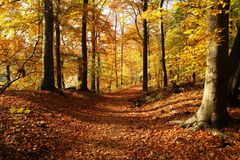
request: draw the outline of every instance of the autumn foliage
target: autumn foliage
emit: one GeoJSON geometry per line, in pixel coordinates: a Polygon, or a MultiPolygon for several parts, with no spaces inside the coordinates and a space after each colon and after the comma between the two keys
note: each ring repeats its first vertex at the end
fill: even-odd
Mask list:
{"type": "MultiPolygon", "coordinates": [[[[240,140],[239,137],[239,128],[228,128],[224,130],[228,137],[222,138],[218,136],[214,136],[210,131],[204,130],[195,132],[190,129],[184,129],[169,122],[181,119],[185,119],[193,114],[197,109],[200,104],[202,96],[202,90],[189,91],[179,94],[166,94],[161,95],[161,100],[137,107],[131,102],[140,96],[140,87],[135,87],[130,89],[102,96],[97,96],[90,93],[73,93],[69,92],[62,96],[44,91],[40,92],[32,91],[13,91],[4,93],[1,97],[1,118],[0,122],[1,130],[0,157],[4,159],[217,159],[239,159],[240,140]],[[13,108],[19,109],[22,108],[23,112],[17,110],[13,112],[13,108]]],[[[236,117],[239,113],[239,109],[230,109],[231,116],[236,117]]]]}
{"type": "Polygon", "coordinates": [[[239,91],[240,75],[239,51],[240,47],[240,29],[239,24],[240,4],[239,0],[104,0],[0,0],[0,160],[17,159],[85,159],[183,159],[228,159],[235,160],[240,159],[239,91]],[[227,126],[222,126],[222,122],[226,122],[227,126]]]}

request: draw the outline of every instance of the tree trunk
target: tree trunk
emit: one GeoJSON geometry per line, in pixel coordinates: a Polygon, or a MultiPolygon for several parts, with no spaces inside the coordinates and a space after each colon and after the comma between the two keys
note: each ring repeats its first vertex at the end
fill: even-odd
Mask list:
{"type": "Polygon", "coordinates": [[[57,85],[58,89],[62,90],[62,80],[61,65],[61,57],[60,48],[61,44],[60,39],[60,33],[61,35],[60,26],[59,16],[60,12],[60,0],[57,0],[57,7],[56,18],[55,23],[56,27],[55,25],[56,31],[56,61],[57,77],[57,85]]]}
{"type": "Polygon", "coordinates": [[[53,52],[53,20],[54,22],[53,13],[53,9],[52,0],[44,0],[44,26],[43,53],[43,75],[42,79],[41,86],[40,85],[41,90],[55,90],[54,77],[54,71],[53,52]]]}
{"type": "Polygon", "coordinates": [[[11,74],[10,69],[10,65],[7,65],[6,68],[6,78],[8,84],[11,80],[11,74]]]}
{"type": "Polygon", "coordinates": [[[121,72],[120,79],[120,85],[123,86],[123,71],[124,57],[124,43],[123,39],[124,31],[125,23],[123,22],[121,30],[122,37],[121,48],[121,64],[120,62],[121,66],[120,64],[121,71],[119,72],[121,72]]]}
{"type": "MultiPolygon", "coordinates": [[[[166,67],[165,54],[165,41],[164,28],[163,21],[163,17],[161,16],[160,28],[161,36],[161,41],[162,57],[162,65],[163,73],[164,87],[167,87],[168,86],[167,71],[166,67]]],[[[163,6],[164,0],[162,0],[160,4],[161,9],[163,6]]]]}
{"type": "MultiPolygon", "coordinates": [[[[225,6],[221,4],[216,5],[216,7],[211,7],[210,14],[220,10],[223,11],[217,15],[209,15],[208,20],[209,35],[213,35],[209,41],[209,45],[207,57],[207,63],[206,76],[203,96],[202,103],[200,107],[194,116],[188,120],[182,123],[182,126],[186,127],[193,126],[198,129],[204,127],[221,128],[228,124],[229,120],[231,119],[229,115],[227,110],[228,94],[227,89],[228,91],[228,86],[226,85],[228,82],[228,71],[229,67],[228,56],[228,49],[229,45],[228,36],[228,31],[229,15],[227,11],[229,10],[229,0],[225,0],[223,1],[228,4],[225,6]],[[216,29],[221,29],[221,32],[216,33],[216,29]]],[[[217,2],[216,0],[211,2],[217,2]]]]}
{"type": "Polygon", "coordinates": [[[239,63],[240,56],[239,51],[240,53],[240,27],[238,27],[237,35],[234,41],[233,47],[230,54],[230,60],[231,64],[230,68],[231,74],[229,86],[229,90],[230,104],[232,106],[237,106],[238,104],[238,89],[240,81],[240,61],[239,63]]]}
{"type": "Polygon", "coordinates": [[[97,83],[96,85],[97,89],[97,93],[100,94],[100,79],[101,67],[101,63],[100,54],[101,53],[97,52],[97,63],[98,61],[97,65],[98,63],[97,67],[98,65],[97,74],[97,83]]]}
{"type": "MultiPolygon", "coordinates": [[[[92,40],[91,38],[92,46],[92,59],[91,74],[91,90],[94,94],[96,91],[96,69],[95,71],[96,67],[96,26],[95,28],[96,22],[95,22],[96,20],[95,11],[93,11],[92,16],[93,25],[93,29],[91,34],[92,38],[91,36],[92,40]]],[[[92,1],[94,5],[95,1],[95,0],[92,1]]]]}
{"type": "MultiPolygon", "coordinates": [[[[144,35],[143,40],[143,91],[148,91],[148,34],[147,19],[144,19],[143,22],[144,35]]],[[[148,0],[144,0],[143,11],[143,12],[147,10],[148,6],[148,0]]]]}
{"type": "MultiPolygon", "coordinates": [[[[97,93],[100,94],[100,81],[101,67],[101,61],[100,52],[97,52],[97,82],[96,83],[97,93]]],[[[98,39],[97,39],[99,42],[100,44],[100,39],[101,35],[99,32],[98,37],[98,39]]]]}
{"type": "Polygon", "coordinates": [[[115,75],[116,81],[115,79],[116,87],[117,89],[118,87],[118,74],[117,59],[117,20],[118,16],[117,18],[117,13],[115,13],[115,29],[114,42],[115,40],[114,49],[114,67],[115,75]]]}
{"type": "Polygon", "coordinates": [[[88,85],[87,87],[88,79],[87,81],[88,76],[88,72],[87,65],[88,67],[87,50],[87,15],[88,13],[87,8],[88,4],[88,0],[84,0],[83,4],[83,8],[82,25],[82,61],[83,59],[82,64],[82,81],[81,85],[80,90],[87,91],[88,91],[88,85]]]}

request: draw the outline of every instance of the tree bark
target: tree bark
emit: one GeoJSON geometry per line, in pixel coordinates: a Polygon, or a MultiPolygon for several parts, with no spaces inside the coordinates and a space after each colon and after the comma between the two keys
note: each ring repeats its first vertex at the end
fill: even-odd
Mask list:
{"type": "Polygon", "coordinates": [[[118,73],[117,58],[117,20],[118,16],[117,18],[117,13],[115,13],[115,30],[114,41],[115,41],[114,48],[114,64],[115,78],[116,78],[115,81],[116,88],[118,88],[118,73]]]}
{"type": "Polygon", "coordinates": [[[121,63],[120,68],[121,68],[120,73],[121,71],[120,76],[120,85],[123,86],[123,71],[124,57],[124,43],[123,38],[124,32],[125,22],[121,22],[124,24],[122,24],[121,33],[122,37],[121,48],[121,61],[120,65],[121,63]]]}
{"type": "MultiPolygon", "coordinates": [[[[144,35],[143,40],[143,91],[148,91],[148,34],[147,19],[144,19],[143,22],[143,26],[144,32],[143,30],[144,35]]],[[[143,12],[147,10],[148,6],[148,0],[144,0],[143,8],[143,12]]]]}
{"type": "Polygon", "coordinates": [[[54,75],[54,71],[53,52],[53,20],[54,22],[53,13],[53,9],[52,0],[44,0],[44,27],[43,52],[43,75],[42,79],[41,86],[40,85],[41,90],[50,90],[52,91],[56,89],[55,86],[54,75]]]}
{"type": "MultiPolygon", "coordinates": [[[[91,34],[92,38],[91,36],[92,48],[92,59],[91,74],[91,90],[94,94],[96,91],[96,26],[95,28],[96,24],[96,18],[95,11],[93,11],[92,16],[93,25],[93,29],[91,34]]],[[[95,0],[92,1],[94,5],[95,1],[95,0]]]]}
{"type": "Polygon", "coordinates": [[[97,65],[98,63],[97,67],[98,65],[97,74],[97,84],[96,85],[97,89],[97,93],[100,94],[100,79],[101,67],[101,63],[100,54],[101,53],[97,52],[97,65]]]}
{"type": "MultiPolygon", "coordinates": [[[[96,55],[97,55],[97,76],[96,89],[98,94],[102,94],[99,92],[101,92],[100,87],[100,80],[101,76],[100,78],[101,74],[101,62],[100,51],[98,51],[96,55]]],[[[97,43],[100,43],[101,39],[101,35],[99,32],[97,35],[98,39],[97,37],[97,43]]]]}
{"type": "MultiPolygon", "coordinates": [[[[167,71],[166,67],[165,52],[165,42],[164,27],[163,20],[163,16],[161,16],[160,28],[161,36],[161,41],[162,57],[162,63],[163,75],[164,87],[167,87],[168,86],[167,71]]],[[[164,0],[162,0],[160,4],[160,7],[163,8],[163,6],[164,0]]]]}
{"type": "Polygon", "coordinates": [[[87,15],[88,13],[87,8],[88,4],[88,0],[84,0],[83,4],[83,8],[82,25],[82,81],[81,85],[80,90],[87,91],[88,91],[88,85],[87,87],[88,79],[88,71],[87,66],[88,66],[87,49],[87,15]]]}
{"type": "Polygon", "coordinates": [[[57,0],[57,10],[56,15],[55,26],[56,24],[55,28],[56,32],[55,31],[56,35],[56,61],[57,77],[57,85],[58,89],[62,90],[62,78],[61,63],[61,57],[60,48],[61,44],[60,37],[61,32],[60,29],[60,23],[59,19],[60,9],[60,0],[57,0]]]}
{"type": "MultiPolygon", "coordinates": [[[[207,57],[207,61],[206,76],[203,97],[202,102],[200,107],[194,116],[181,124],[185,127],[194,126],[196,129],[204,127],[221,128],[228,124],[231,119],[229,115],[227,110],[228,100],[228,86],[225,84],[228,84],[228,73],[229,69],[228,52],[229,44],[228,37],[228,33],[229,15],[228,13],[230,0],[224,0],[225,6],[221,4],[216,5],[211,7],[208,19],[208,23],[209,35],[213,35],[209,40],[209,45],[207,57]],[[210,13],[218,11],[223,11],[215,16],[210,13]],[[220,32],[216,33],[216,29],[221,30],[220,32]]],[[[212,2],[217,2],[217,0],[213,0],[212,2]]]]}
{"type": "Polygon", "coordinates": [[[238,27],[237,35],[234,41],[233,47],[230,54],[230,60],[231,64],[230,69],[231,74],[230,76],[229,91],[230,105],[233,106],[237,106],[239,102],[238,101],[238,89],[240,81],[240,61],[239,63],[240,56],[239,51],[240,53],[240,27],[238,27]]]}
{"type": "Polygon", "coordinates": [[[7,65],[6,68],[6,78],[8,84],[11,80],[11,76],[10,65],[7,65]]]}

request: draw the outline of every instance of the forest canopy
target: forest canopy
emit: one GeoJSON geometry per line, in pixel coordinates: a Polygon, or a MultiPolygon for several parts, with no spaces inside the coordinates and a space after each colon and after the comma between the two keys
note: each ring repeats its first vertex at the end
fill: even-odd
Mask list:
{"type": "MultiPolygon", "coordinates": [[[[74,86],[78,87],[78,82],[81,77],[79,69],[79,64],[82,58],[82,16],[85,9],[88,13],[86,18],[87,28],[87,35],[86,40],[88,59],[87,67],[89,80],[88,83],[89,89],[91,84],[92,73],[95,72],[95,83],[98,83],[99,90],[108,91],[116,90],[120,87],[125,87],[140,83],[143,77],[142,63],[143,53],[143,42],[144,38],[143,31],[143,20],[147,19],[147,45],[148,85],[153,88],[163,86],[164,84],[164,69],[162,62],[164,57],[167,77],[169,82],[175,81],[178,84],[192,81],[192,74],[196,75],[194,80],[198,83],[203,83],[205,74],[205,70],[206,64],[205,59],[208,45],[206,40],[210,35],[206,33],[207,25],[207,9],[210,7],[206,0],[200,1],[181,1],[165,0],[161,6],[161,0],[149,1],[147,9],[143,11],[143,1],[135,1],[123,0],[119,1],[93,0],[89,1],[87,6],[84,10],[82,7],[83,2],[79,0],[53,0],[53,14],[55,27],[52,31],[56,32],[56,24],[58,24],[60,29],[59,33],[61,74],[63,84],[65,88],[74,86]],[[165,57],[162,56],[162,41],[164,41],[165,53],[165,57]],[[165,35],[164,39],[161,39],[161,35],[165,35]],[[58,23],[56,23],[56,17],[58,17],[58,23]],[[94,51],[95,56],[92,56],[94,51]],[[161,30],[161,23],[163,27],[161,30]]],[[[42,53],[44,20],[43,13],[43,1],[19,0],[0,1],[1,13],[0,55],[1,57],[1,84],[3,85],[8,79],[13,80],[19,72],[19,70],[24,69],[24,77],[13,84],[12,87],[20,89],[37,88],[39,87],[42,75],[42,53]],[[9,76],[5,76],[8,72],[7,65],[9,69],[9,76]],[[22,69],[23,63],[27,60],[27,62],[22,69]]],[[[239,18],[239,2],[236,0],[232,0],[230,14],[230,48],[232,47],[234,39],[236,36],[239,18]]],[[[55,66],[54,72],[57,74],[57,66],[55,52],[57,40],[55,35],[53,41],[53,47],[55,66]]]]}

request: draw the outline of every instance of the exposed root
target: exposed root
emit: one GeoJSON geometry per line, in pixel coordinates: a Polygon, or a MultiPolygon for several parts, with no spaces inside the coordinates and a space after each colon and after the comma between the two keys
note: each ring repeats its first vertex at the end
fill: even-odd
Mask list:
{"type": "Polygon", "coordinates": [[[206,129],[210,128],[210,125],[206,122],[196,122],[194,127],[193,125],[193,131],[199,130],[202,129],[206,129]]]}
{"type": "Polygon", "coordinates": [[[215,129],[213,129],[209,131],[214,135],[217,136],[224,138],[225,138],[229,135],[225,134],[219,130],[215,129]]]}
{"type": "Polygon", "coordinates": [[[183,121],[181,120],[171,120],[173,121],[169,121],[168,124],[173,125],[179,125],[183,123],[183,121]]]}
{"type": "Polygon", "coordinates": [[[184,128],[187,128],[195,126],[195,125],[197,121],[197,120],[196,116],[195,116],[191,117],[191,118],[187,120],[182,122],[181,124],[180,122],[180,126],[184,128]]]}
{"type": "Polygon", "coordinates": [[[180,122],[180,126],[184,128],[190,128],[194,131],[202,129],[210,128],[210,126],[207,122],[203,121],[198,121],[197,117],[196,116],[195,114],[194,116],[187,120],[182,122],[181,124],[180,122]]]}
{"type": "Polygon", "coordinates": [[[225,134],[218,129],[217,129],[214,127],[210,125],[211,124],[205,121],[199,121],[196,116],[194,116],[189,119],[180,123],[180,126],[184,128],[190,128],[194,131],[196,131],[202,129],[206,129],[210,131],[210,133],[212,133],[214,135],[219,136],[223,138],[227,137],[228,135],[225,134]]]}

